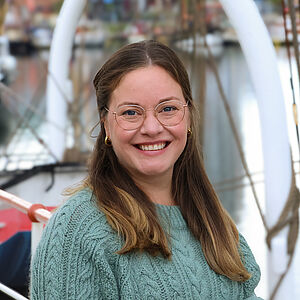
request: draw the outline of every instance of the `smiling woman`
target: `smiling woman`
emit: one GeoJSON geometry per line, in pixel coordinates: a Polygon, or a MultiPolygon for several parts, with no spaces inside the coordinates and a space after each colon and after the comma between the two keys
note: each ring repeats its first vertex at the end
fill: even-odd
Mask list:
{"type": "Polygon", "coordinates": [[[117,87],[112,93],[111,98],[108,104],[110,111],[116,111],[115,117],[111,114],[106,115],[103,120],[106,134],[111,141],[114,152],[122,166],[126,169],[137,184],[149,190],[147,193],[149,197],[152,190],[152,184],[153,180],[157,181],[165,186],[165,195],[158,199],[153,197],[152,201],[163,204],[174,204],[173,198],[170,191],[173,169],[175,163],[185,148],[187,137],[187,131],[190,126],[189,113],[180,85],[161,67],[154,65],[142,67],[132,71],[123,77],[117,87]],[[175,99],[165,101],[165,99],[175,99]],[[125,103],[133,103],[130,105],[125,103]]]}
{"type": "Polygon", "coordinates": [[[90,162],[89,175],[80,188],[54,215],[47,226],[32,263],[31,284],[31,299],[243,299],[258,299],[253,292],[260,279],[259,268],[245,240],[238,232],[233,222],[222,206],[205,172],[197,138],[197,123],[198,115],[194,106],[187,73],[182,63],[170,48],[155,41],[146,41],[124,46],[110,58],[97,73],[94,80],[101,128],[90,162]]]}

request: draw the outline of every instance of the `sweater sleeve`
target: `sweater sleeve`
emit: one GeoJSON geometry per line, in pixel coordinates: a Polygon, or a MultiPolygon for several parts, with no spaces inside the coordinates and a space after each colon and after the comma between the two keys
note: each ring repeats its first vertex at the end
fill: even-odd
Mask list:
{"type": "Polygon", "coordinates": [[[32,300],[39,300],[48,299],[55,300],[68,299],[72,300],[81,299],[119,299],[117,282],[114,275],[114,258],[115,252],[112,248],[116,247],[115,237],[111,230],[106,224],[105,216],[92,205],[91,201],[85,198],[85,194],[74,199],[71,199],[54,214],[50,220],[44,231],[41,241],[33,258],[31,268],[31,277],[30,292],[32,300]]]}
{"type": "Polygon", "coordinates": [[[250,248],[247,243],[244,237],[240,234],[239,239],[240,237],[240,250],[242,257],[243,262],[246,268],[251,275],[250,279],[243,283],[245,299],[248,300],[255,300],[260,299],[262,300],[262,298],[257,297],[254,292],[254,291],[258,284],[260,280],[261,275],[259,266],[258,266],[250,248]]]}

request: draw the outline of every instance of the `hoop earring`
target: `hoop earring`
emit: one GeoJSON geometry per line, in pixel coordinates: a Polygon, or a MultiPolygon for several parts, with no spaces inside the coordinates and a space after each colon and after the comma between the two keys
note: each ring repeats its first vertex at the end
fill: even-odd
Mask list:
{"type": "Polygon", "coordinates": [[[111,141],[107,135],[105,138],[105,145],[110,146],[112,145],[111,141]]]}
{"type": "Polygon", "coordinates": [[[187,131],[187,137],[189,138],[192,134],[192,130],[189,128],[187,131]]]}

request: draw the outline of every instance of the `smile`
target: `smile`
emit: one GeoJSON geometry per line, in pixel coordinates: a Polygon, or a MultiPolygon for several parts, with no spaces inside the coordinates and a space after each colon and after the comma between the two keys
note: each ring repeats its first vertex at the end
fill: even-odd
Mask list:
{"type": "Polygon", "coordinates": [[[167,145],[167,144],[165,141],[164,143],[160,143],[149,145],[137,145],[137,146],[140,150],[147,151],[155,151],[164,149],[167,145]]]}

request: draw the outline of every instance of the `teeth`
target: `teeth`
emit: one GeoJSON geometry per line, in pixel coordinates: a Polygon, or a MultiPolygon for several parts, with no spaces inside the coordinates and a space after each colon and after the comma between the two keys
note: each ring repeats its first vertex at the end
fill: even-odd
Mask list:
{"type": "Polygon", "coordinates": [[[144,151],[152,151],[159,150],[163,149],[166,145],[166,143],[158,143],[160,144],[146,145],[141,145],[137,146],[140,147],[138,148],[144,151]]]}

